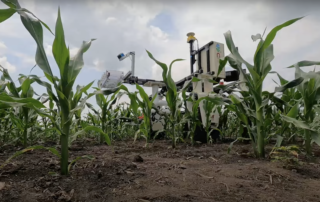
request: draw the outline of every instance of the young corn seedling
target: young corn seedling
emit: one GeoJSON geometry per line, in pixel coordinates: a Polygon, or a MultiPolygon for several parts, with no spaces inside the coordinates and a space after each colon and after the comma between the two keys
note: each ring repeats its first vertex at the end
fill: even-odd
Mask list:
{"type": "MultiPolygon", "coordinates": [[[[84,107],[87,99],[95,94],[103,93],[108,94],[115,92],[117,89],[98,91],[93,94],[88,95],[87,98],[80,100],[83,93],[85,93],[91,86],[93,82],[80,89],[78,88],[75,94],[72,90],[75,81],[81,70],[84,65],[83,58],[83,54],[90,48],[92,40],[83,43],[75,56],[71,59],[69,50],[65,43],[64,30],[61,19],[59,7],[56,23],[55,32],[55,38],[52,47],[52,52],[60,73],[60,78],[54,76],[48,61],[43,44],[43,26],[50,30],[47,25],[37,18],[29,11],[21,7],[17,0],[3,0],[1,1],[10,7],[10,8],[0,13],[1,19],[6,19],[10,17],[8,11],[17,12],[20,16],[22,22],[37,44],[37,49],[35,58],[37,64],[42,70],[50,83],[42,81],[35,75],[28,77],[34,79],[37,83],[46,87],[48,95],[54,100],[58,108],[58,112],[61,120],[60,124],[55,121],[50,115],[46,114],[39,110],[37,111],[40,115],[49,117],[55,123],[55,127],[61,135],[60,137],[61,149],[61,175],[68,175],[68,164],[69,154],[68,150],[69,144],[70,127],[75,113],[84,107]],[[52,84],[56,92],[56,96],[53,92],[51,84],[52,84]]],[[[100,128],[96,128],[93,126],[89,126],[83,131],[91,130],[95,130],[105,135],[107,143],[110,143],[107,135],[102,132],[100,128]]]]}
{"type": "MultiPolygon", "coordinates": [[[[239,53],[233,41],[232,36],[230,30],[224,34],[227,46],[231,54],[226,57],[230,65],[234,68],[241,72],[244,77],[244,80],[248,89],[248,91],[254,100],[254,105],[255,113],[253,116],[255,120],[256,133],[256,137],[251,137],[251,139],[257,143],[253,145],[257,157],[265,157],[265,142],[266,134],[264,126],[265,118],[265,105],[269,102],[263,102],[263,96],[262,92],[264,79],[272,69],[271,63],[274,58],[273,51],[273,47],[272,43],[278,31],[282,30],[281,29],[290,25],[301,19],[302,18],[295,18],[297,19],[290,20],[282,24],[277,26],[271,30],[268,34],[264,40],[260,34],[252,37],[254,41],[258,39],[260,40],[255,53],[254,58],[254,63],[253,65],[244,60],[239,53]],[[251,75],[247,75],[242,69],[241,64],[245,64],[251,75]]],[[[233,97],[234,102],[238,103],[242,102],[234,97],[233,97]]],[[[245,116],[244,114],[239,116],[245,116]]]]}
{"type": "MultiPolygon", "coordinates": [[[[96,97],[96,102],[99,107],[101,110],[101,114],[97,111],[94,108],[90,103],[86,103],[87,107],[94,111],[101,121],[101,128],[104,133],[106,133],[107,115],[107,113],[117,101],[117,97],[116,97],[118,93],[114,93],[110,99],[108,101],[108,97],[106,97],[102,94],[97,94],[96,97]]],[[[102,133],[100,136],[100,143],[102,144],[104,140],[104,136],[102,133]]],[[[102,89],[96,88],[94,89],[99,90],[101,90],[102,89]]]]}
{"type": "Polygon", "coordinates": [[[136,83],[136,88],[137,88],[142,99],[142,102],[141,100],[137,98],[137,101],[142,110],[143,116],[143,121],[140,126],[140,128],[136,134],[135,137],[135,141],[139,132],[143,133],[143,137],[146,139],[146,143],[148,143],[150,139],[152,132],[152,126],[151,117],[152,113],[153,103],[157,95],[156,93],[152,99],[151,101],[148,96],[145,92],[144,89],[137,84],[136,83]]]}
{"type": "MultiPolygon", "coordinates": [[[[2,67],[1,72],[2,70],[5,85],[9,91],[11,97],[20,98],[27,98],[30,100],[30,104],[34,103],[34,104],[39,106],[40,108],[44,108],[44,105],[38,105],[40,102],[37,100],[33,99],[34,93],[33,89],[31,86],[32,82],[33,83],[32,79],[28,78],[29,77],[21,76],[19,79],[21,86],[17,87],[9,74],[8,70],[2,67]]],[[[32,112],[30,108],[31,107],[23,106],[17,107],[18,113],[20,119],[23,119],[23,127],[22,131],[23,131],[22,141],[25,148],[27,145],[27,138],[28,130],[30,126],[29,121],[30,120],[29,113],[32,112]]],[[[19,129],[18,132],[18,136],[20,136],[19,133],[19,129]]],[[[6,93],[5,91],[2,93],[6,93]]]]}
{"type": "MultiPolygon", "coordinates": [[[[293,81],[289,82],[282,86],[275,89],[278,92],[285,92],[289,88],[296,87],[301,94],[302,95],[303,111],[302,121],[296,119],[297,115],[293,117],[281,115],[282,119],[287,122],[295,125],[295,126],[304,130],[305,148],[308,155],[312,155],[312,149],[311,144],[314,142],[320,145],[320,136],[317,131],[313,130],[310,125],[313,121],[316,114],[314,108],[318,103],[320,99],[320,71],[316,72],[317,71],[306,72],[302,71],[301,67],[316,65],[320,65],[320,62],[312,61],[301,61],[287,68],[295,68],[295,78],[293,81]]],[[[296,106],[291,109],[292,113],[298,114],[299,106],[297,102],[296,106]]]]}
{"type": "Polygon", "coordinates": [[[182,61],[184,59],[177,59],[171,62],[171,63],[168,70],[167,65],[155,59],[152,54],[148,51],[147,52],[150,58],[158,64],[162,69],[163,70],[162,75],[163,81],[165,84],[167,89],[166,98],[167,103],[170,110],[169,122],[170,124],[170,131],[166,131],[171,134],[172,140],[172,148],[176,148],[176,133],[175,129],[176,125],[176,120],[179,113],[179,106],[181,106],[182,102],[183,101],[179,100],[179,95],[177,91],[177,88],[173,79],[172,80],[171,71],[173,63],[178,61],[182,61]]]}
{"type": "Polygon", "coordinates": [[[215,108],[216,107],[215,103],[210,101],[211,100],[203,100],[203,107],[205,111],[206,121],[204,125],[204,128],[206,132],[207,138],[207,142],[211,142],[212,144],[212,140],[211,135],[214,130],[221,131],[217,128],[212,128],[211,130],[211,114],[215,108]]]}

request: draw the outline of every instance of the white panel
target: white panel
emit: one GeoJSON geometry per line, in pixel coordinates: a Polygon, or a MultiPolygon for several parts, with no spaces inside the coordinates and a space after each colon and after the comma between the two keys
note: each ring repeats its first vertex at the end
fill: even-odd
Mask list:
{"type": "MultiPolygon", "coordinates": [[[[218,72],[219,66],[219,59],[224,59],[225,56],[224,51],[224,44],[216,42],[213,42],[213,44],[209,46],[210,68],[211,73],[213,70],[215,73],[214,77],[215,75],[216,77],[218,72]]],[[[205,48],[202,52],[201,50],[201,66],[202,68],[204,73],[207,73],[207,53],[205,48]]],[[[224,78],[226,77],[225,73],[225,69],[223,69],[219,76],[219,78],[224,78]]],[[[198,55],[196,55],[196,70],[198,70],[199,69],[198,64],[198,55]]]]}

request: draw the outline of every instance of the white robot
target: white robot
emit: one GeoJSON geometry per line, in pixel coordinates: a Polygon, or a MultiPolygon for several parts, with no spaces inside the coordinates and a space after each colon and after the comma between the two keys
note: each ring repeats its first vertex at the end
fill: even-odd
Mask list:
{"type": "MultiPolygon", "coordinates": [[[[211,92],[219,93],[220,89],[216,87],[219,85],[224,85],[224,82],[232,82],[226,85],[232,85],[239,81],[243,77],[237,70],[229,71],[222,70],[218,76],[219,60],[225,58],[224,49],[224,44],[212,41],[197,50],[194,49],[194,42],[197,40],[192,32],[187,34],[187,41],[190,45],[190,75],[176,82],[175,83],[178,89],[181,89],[187,81],[191,80],[193,77],[197,77],[200,81],[192,83],[192,87],[188,89],[188,92],[192,92],[194,100],[196,99],[207,96],[213,97],[217,95],[211,92]],[[219,84],[214,85],[208,79],[217,81],[219,84]],[[196,62],[196,69],[194,69],[194,65],[196,62]]],[[[163,96],[166,91],[166,86],[164,82],[150,79],[142,79],[137,77],[134,72],[135,68],[135,52],[130,52],[126,54],[121,53],[117,56],[120,61],[124,60],[126,58],[131,56],[131,71],[130,71],[124,75],[118,72],[118,77],[116,78],[114,83],[125,83],[132,84],[136,83],[146,87],[152,87],[152,97],[156,94],[158,94],[154,101],[155,106],[162,107],[165,112],[170,113],[169,109],[166,109],[167,103],[163,96]]],[[[156,131],[163,129],[163,122],[158,114],[154,113],[152,118],[153,122],[153,130],[156,131]]],[[[210,122],[212,126],[218,127],[219,123],[219,115],[214,109],[210,116],[211,118],[210,122]]],[[[203,125],[205,126],[207,122],[202,101],[199,106],[200,111],[199,115],[203,125]]],[[[106,79],[106,72],[101,80],[101,87],[108,88],[115,85],[110,85],[110,80],[106,79]]],[[[192,108],[192,102],[187,102],[187,107],[190,111],[192,108]]],[[[108,76],[112,77],[112,74],[108,76]]]]}

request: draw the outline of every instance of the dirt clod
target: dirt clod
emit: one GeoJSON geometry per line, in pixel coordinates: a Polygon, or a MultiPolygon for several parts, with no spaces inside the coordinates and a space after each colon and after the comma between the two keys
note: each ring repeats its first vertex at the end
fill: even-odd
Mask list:
{"type": "Polygon", "coordinates": [[[139,155],[135,155],[137,156],[134,156],[133,162],[143,162],[144,161],[142,157],[139,155]]]}
{"type": "Polygon", "coordinates": [[[0,190],[4,189],[5,186],[5,182],[0,182],[0,190]]]}

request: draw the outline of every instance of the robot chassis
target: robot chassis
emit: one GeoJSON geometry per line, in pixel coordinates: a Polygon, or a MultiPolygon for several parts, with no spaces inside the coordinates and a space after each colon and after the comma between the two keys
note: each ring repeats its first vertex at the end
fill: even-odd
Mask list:
{"type": "MultiPolygon", "coordinates": [[[[187,92],[192,93],[194,99],[198,99],[207,96],[213,97],[217,95],[211,92],[222,93],[221,89],[216,87],[219,85],[224,85],[224,82],[232,82],[226,85],[232,86],[239,81],[243,81],[243,76],[237,70],[229,71],[225,71],[225,67],[218,76],[214,76],[218,71],[220,59],[224,59],[224,44],[212,41],[197,50],[194,49],[194,42],[197,40],[194,33],[191,32],[186,35],[188,36],[187,41],[190,45],[190,75],[176,82],[175,83],[178,90],[184,87],[184,85],[194,77],[196,77],[201,81],[192,82],[192,85],[188,88],[187,92]],[[220,83],[217,85],[212,84],[208,79],[213,80],[220,83]],[[194,64],[197,62],[196,70],[194,70],[194,64]]],[[[166,113],[170,113],[170,111],[167,107],[167,102],[163,100],[166,90],[166,86],[164,82],[150,79],[142,79],[135,76],[135,52],[130,52],[126,54],[121,53],[117,56],[120,61],[124,60],[126,58],[131,56],[131,70],[121,78],[123,84],[137,84],[146,87],[152,87],[152,98],[156,93],[157,95],[154,101],[154,105],[166,113]]],[[[154,109],[152,116],[152,127],[153,131],[158,131],[163,129],[164,125],[164,121],[159,114],[157,114],[154,109]]],[[[214,109],[211,114],[211,127],[219,127],[219,113],[214,109]]],[[[206,139],[203,127],[197,129],[195,137],[196,141],[206,142],[206,139]]],[[[203,107],[203,102],[200,102],[199,107],[199,115],[201,121],[204,127],[207,121],[203,107]]],[[[192,108],[192,102],[187,102],[187,107],[190,111],[192,108]]],[[[219,136],[219,131],[213,131],[215,137],[219,136]]],[[[107,70],[107,74],[111,75],[107,70]]],[[[240,88],[244,85],[240,84],[240,88]]]]}

